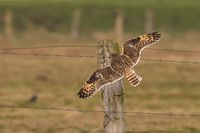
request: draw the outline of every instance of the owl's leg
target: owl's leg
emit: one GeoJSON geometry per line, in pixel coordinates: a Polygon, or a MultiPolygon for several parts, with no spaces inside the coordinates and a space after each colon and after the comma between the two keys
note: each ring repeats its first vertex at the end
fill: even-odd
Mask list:
{"type": "Polygon", "coordinates": [[[139,84],[142,79],[141,77],[137,75],[133,69],[127,69],[125,74],[125,78],[128,80],[132,87],[133,85],[134,87],[138,85],[139,85],[139,84]]]}

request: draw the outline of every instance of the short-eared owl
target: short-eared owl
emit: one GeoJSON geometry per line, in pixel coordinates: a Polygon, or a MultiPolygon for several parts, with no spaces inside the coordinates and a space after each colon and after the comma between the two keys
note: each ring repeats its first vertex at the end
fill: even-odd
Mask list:
{"type": "Polygon", "coordinates": [[[121,54],[111,54],[111,65],[101,69],[98,69],[94,72],[92,74],[89,78],[83,85],[78,94],[80,98],[88,98],[92,96],[98,91],[106,85],[112,83],[125,77],[129,82],[132,86],[136,86],[141,82],[142,78],[136,74],[133,68],[138,62],[140,58],[142,50],[147,47],[159,41],[162,35],[158,32],[154,32],[152,33],[146,34],[131,38],[123,44],[123,50],[121,54]]]}

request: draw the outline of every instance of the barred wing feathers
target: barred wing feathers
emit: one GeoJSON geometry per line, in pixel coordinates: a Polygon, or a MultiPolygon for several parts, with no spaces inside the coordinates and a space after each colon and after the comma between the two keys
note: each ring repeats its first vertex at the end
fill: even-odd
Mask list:
{"type": "Polygon", "coordinates": [[[142,50],[147,47],[151,45],[156,43],[157,42],[161,39],[161,34],[158,32],[153,32],[151,33],[150,33],[138,36],[130,39],[123,44],[123,54],[129,56],[136,65],[138,61],[139,61],[142,50]]]}
{"type": "Polygon", "coordinates": [[[87,98],[91,97],[105,86],[116,81],[121,79],[122,77],[123,79],[123,75],[120,75],[116,73],[116,72],[111,69],[111,67],[104,67],[106,68],[99,69],[95,71],[83,85],[79,92],[78,93],[79,97],[82,98],[87,98]]]}

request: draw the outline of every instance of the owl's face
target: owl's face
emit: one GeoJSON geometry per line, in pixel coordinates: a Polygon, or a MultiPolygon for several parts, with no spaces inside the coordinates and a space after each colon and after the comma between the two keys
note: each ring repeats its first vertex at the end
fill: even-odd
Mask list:
{"type": "Polygon", "coordinates": [[[94,72],[87,81],[86,83],[89,84],[95,84],[93,83],[97,82],[103,78],[102,74],[98,72],[94,72]]]}
{"type": "Polygon", "coordinates": [[[111,58],[118,57],[120,55],[116,53],[111,53],[110,56],[111,58]]]}

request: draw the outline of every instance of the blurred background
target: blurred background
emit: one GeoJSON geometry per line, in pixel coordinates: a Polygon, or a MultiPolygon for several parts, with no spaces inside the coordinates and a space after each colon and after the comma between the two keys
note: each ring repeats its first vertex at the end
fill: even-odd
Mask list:
{"type": "MultiPolygon", "coordinates": [[[[199,69],[200,55],[200,0],[153,0],[149,1],[143,0],[138,1],[134,0],[120,0],[116,1],[112,0],[108,1],[104,0],[62,0],[58,1],[52,0],[47,1],[31,0],[12,0],[6,1],[0,0],[0,105],[50,107],[97,110],[103,109],[101,94],[100,92],[91,99],[81,100],[76,95],[82,84],[88,77],[98,66],[96,57],[96,45],[99,40],[108,39],[115,41],[121,44],[131,37],[139,35],[147,32],[158,31],[162,32],[162,40],[150,49],[143,50],[142,59],[165,60],[169,61],[140,61],[135,70],[143,79],[140,85],[134,88],[124,81],[125,95],[125,111],[152,112],[161,112],[165,113],[169,112],[189,114],[198,114],[200,109],[200,73],[199,69]],[[58,56],[60,55],[70,55],[79,57],[58,56]],[[170,61],[183,61],[185,62],[168,62],[170,61]],[[56,56],[43,56],[52,54],[56,56]]],[[[102,132],[103,118],[103,113],[91,112],[71,112],[59,110],[41,110],[0,108],[0,132],[5,133],[53,133],[57,132],[62,133],[66,132],[71,133],[87,133],[102,132]]],[[[144,133],[167,132],[172,133],[176,132],[183,133],[195,133],[200,132],[200,121],[199,117],[195,117],[140,115],[134,115],[126,114],[125,116],[127,133],[139,132],[144,133]]]]}

